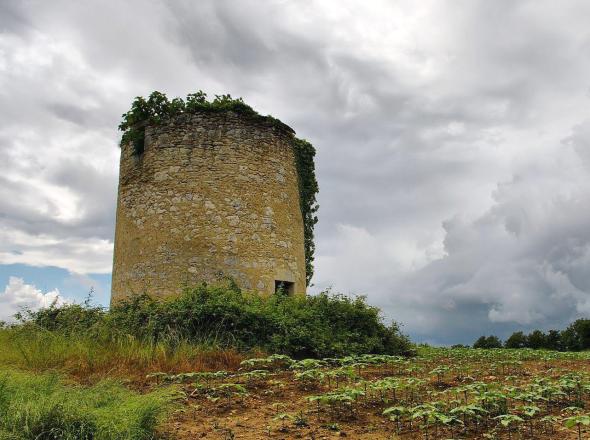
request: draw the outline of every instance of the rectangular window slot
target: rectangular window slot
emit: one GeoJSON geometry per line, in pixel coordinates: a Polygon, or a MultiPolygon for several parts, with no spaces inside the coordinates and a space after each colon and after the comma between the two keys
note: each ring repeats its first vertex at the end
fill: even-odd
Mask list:
{"type": "Polygon", "coordinates": [[[279,280],[275,280],[275,293],[278,294],[289,295],[293,295],[294,293],[294,285],[296,285],[292,282],[279,280]]]}

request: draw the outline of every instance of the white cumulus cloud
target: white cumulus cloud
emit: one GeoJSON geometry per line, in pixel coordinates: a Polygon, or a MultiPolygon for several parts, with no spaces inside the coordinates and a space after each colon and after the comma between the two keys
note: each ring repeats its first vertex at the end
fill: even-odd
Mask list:
{"type": "Polygon", "coordinates": [[[16,313],[25,309],[35,310],[40,308],[50,306],[54,301],[58,306],[70,301],[66,298],[61,297],[58,288],[44,293],[31,284],[26,284],[24,280],[21,278],[11,276],[8,283],[5,287],[4,292],[0,294],[0,321],[11,321],[16,313]]]}

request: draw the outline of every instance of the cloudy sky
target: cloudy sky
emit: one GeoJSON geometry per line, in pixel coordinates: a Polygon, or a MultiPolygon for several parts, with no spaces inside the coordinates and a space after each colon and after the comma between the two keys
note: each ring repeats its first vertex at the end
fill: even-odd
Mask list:
{"type": "Polygon", "coordinates": [[[590,74],[589,1],[343,1],[247,1],[48,1],[1,0],[0,11],[0,319],[6,319],[20,307],[45,305],[59,295],[62,301],[82,301],[92,287],[97,302],[107,304],[109,299],[119,150],[117,124],[135,96],[159,90],[176,97],[197,90],[241,96],[259,112],[279,117],[316,146],[320,210],[314,292],[329,287],[344,293],[364,294],[416,340],[441,344],[471,341],[484,332],[504,336],[515,330],[561,328],[577,317],[590,315],[590,74]]]}

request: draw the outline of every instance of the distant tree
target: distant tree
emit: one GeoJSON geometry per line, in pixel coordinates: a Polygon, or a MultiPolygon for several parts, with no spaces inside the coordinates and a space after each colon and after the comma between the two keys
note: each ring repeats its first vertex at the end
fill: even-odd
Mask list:
{"type": "Polygon", "coordinates": [[[473,348],[493,349],[498,348],[502,348],[502,343],[498,337],[493,335],[487,336],[482,336],[473,344],[473,348]]]}
{"type": "Polygon", "coordinates": [[[590,319],[579,319],[573,323],[573,325],[580,343],[581,349],[583,350],[590,349],[590,319]]]}
{"type": "Polygon", "coordinates": [[[474,341],[473,348],[487,348],[486,343],[487,339],[486,336],[481,335],[475,342],[474,341]]]}
{"type": "Polygon", "coordinates": [[[547,342],[547,338],[544,332],[540,330],[535,330],[527,336],[527,342],[526,346],[529,348],[536,349],[546,348],[547,342]]]}
{"type": "Polygon", "coordinates": [[[581,349],[579,342],[576,336],[576,332],[572,326],[571,326],[564,330],[560,333],[560,337],[561,343],[563,350],[568,351],[580,351],[581,349]]]}
{"type": "Polygon", "coordinates": [[[590,348],[590,319],[578,319],[565,330],[561,333],[561,337],[563,348],[568,351],[578,351],[588,349],[590,348]]]}
{"type": "Polygon", "coordinates": [[[505,342],[505,348],[514,349],[519,349],[527,347],[527,338],[522,331],[518,331],[513,333],[505,342]]]}
{"type": "Polygon", "coordinates": [[[549,349],[550,350],[563,350],[560,332],[557,330],[549,330],[546,336],[546,344],[545,348],[549,349]]]}
{"type": "Polygon", "coordinates": [[[502,342],[497,336],[493,335],[489,336],[488,335],[487,342],[488,348],[493,349],[498,348],[502,348],[502,342]]]}
{"type": "Polygon", "coordinates": [[[466,349],[471,348],[470,346],[462,344],[455,344],[450,347],[453,349],[466,349]]]}
{"type": "MultiPolygon", "coordinates": [[[[504,342],[504,348],[515,349],[527,348],[536,349],[546,349],[560,351],[573,351],[590,350],[590,319],[578,319],[563,331],[555,330],[550,330],[546,333],[540,330],[535,330],[526,336],[522,331],[515,332],[504,342]]],[[[499,348],[500,340],[495,336],[481,336],[473,345],[474,348],[499,348]]]]}

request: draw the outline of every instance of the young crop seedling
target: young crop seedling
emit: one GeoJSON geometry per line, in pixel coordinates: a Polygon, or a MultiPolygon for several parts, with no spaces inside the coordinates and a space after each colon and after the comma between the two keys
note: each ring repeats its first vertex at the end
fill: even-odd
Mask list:
{"type": "Polygon", "coordinates": [[[436,375],[437,381],[438,384],[443,383],[443,381],[445,374],[449,372],[450,368],[447,366],[442,365],[436,368],[429,372],[431,373],[429,374],[436,375]]]}
{"type": "Polygon", "coordinates": [[[495,417],[495,419],[499,420],[501,426],[507,429],[509,439],[513,438],[512,437],[512,433],[514,432],[514,428],[518,429],[518,427],[525,421],[520,417],[513,414],[506,414],[495,417]]]}
{"type": "Polygon", "coordinates": [[[302,360],[293,362],[290,367],[293,370],[303,370],[318,369],[322,368],[326,366],[326,362],[322,360],[314,359],[304,359],[302,360]]]}
{"type": "Polygon", "coordinates": [[[240,374],[239,377],[245,378],[248,384],[251,385],[254,383],[258,383],[267,378],[269,374],[268,370],[254,370],[246,372],[240,374]]]}
{"type": "Polygon", "coordinates": [[[285,424],[286,419],[287,420],[292,420],[293,416],[287,413],[279,413],[273,417],[273,420],[280,420],[281,422],[281,426],[279,429],[279,431],[284,433],[289,431],[288,430],[285,424]]]}
{"type": "Polygon", "coordinates": [[[408,408],[403,406],[393,406],[395,407],[390,407],[384,410],[382,414],[388,417],[392,421],[396,424],[396,431],[398,434],[401,433],[402,425],[402,421],[404,417],[409,413],[408,408]]]}
{"type": "Polygon", "coordinates": [[[578,414],[580,415],[575,415],[564,419],[564,423],[567,428],[571,429],[576,428],[578,436],[578,440],[582,440],[582,431],[581,433],[582,426],[590,426],[590,415],[584,415],[578,414]]]}
{"type": "Polygon", "coordinates": [[[293,420],[293,424],[297,427],[308,427],[309,423],[307,418],[302,410],[295,415],[293,420]]]}
{"type": "MultiPolygon", "coordinates": [[[[381,355],[351,355],[340,358],[294,360],[275,355],[244,361],[237,372],[219,374],[207,373],[153,374],[148,377],[164,387],[171,383],[194,381],[194,398],[208,397],[212,402],[221,400],[221,407],[244,412],[251,408],[253,418],[269,416],[263,423],[271,437],[273,430],[281,432],[309,426],[310,433],[338,422],[350,438],[356,438],[354,432],[375,433],[376,438],[396,436],[409,439],[513,439],[526,440],[555,438],[567,429],[572,429],[571,435],[584,439],[589,416],[584,412],[590,403],[590,378],[584,371],[590,358],[590,353],[547,353],[530,350],[506,350],[438,349],[423,346],[413,358],[381,355]],[[270,401],[281,404],[270,411],[257,411],[270,401]],[[241,402],[239,409],[235,408],[237,399],[241,402]],[[251,398],[245,399],[246,387],[251,398]],[[309,402],[301,408],[296,403],[309,402]]],[[[202,408],[190,414],[203,414],[210,403],[203,399],[202,408]]]]}
{"type": "Polygon", "coordinates": [[[237,397],[242,399],[249,394],[247,391],[241,384],[231,383],[225,383],[211,389],[207,395],[208,399],[215,402],[221,398],[225,398],[228,407],[231,407],[232,398],[237,397]]]}
{"type": "Polygon", "coordinates": [[[298,371],[294,373],[294,380],[300,383],[302,388],[307,390],[312,389],[317,389],[318,387],[324,379],[325,375],[324,372],[318,369],[307,369],[309,370],[298,371]]]}

